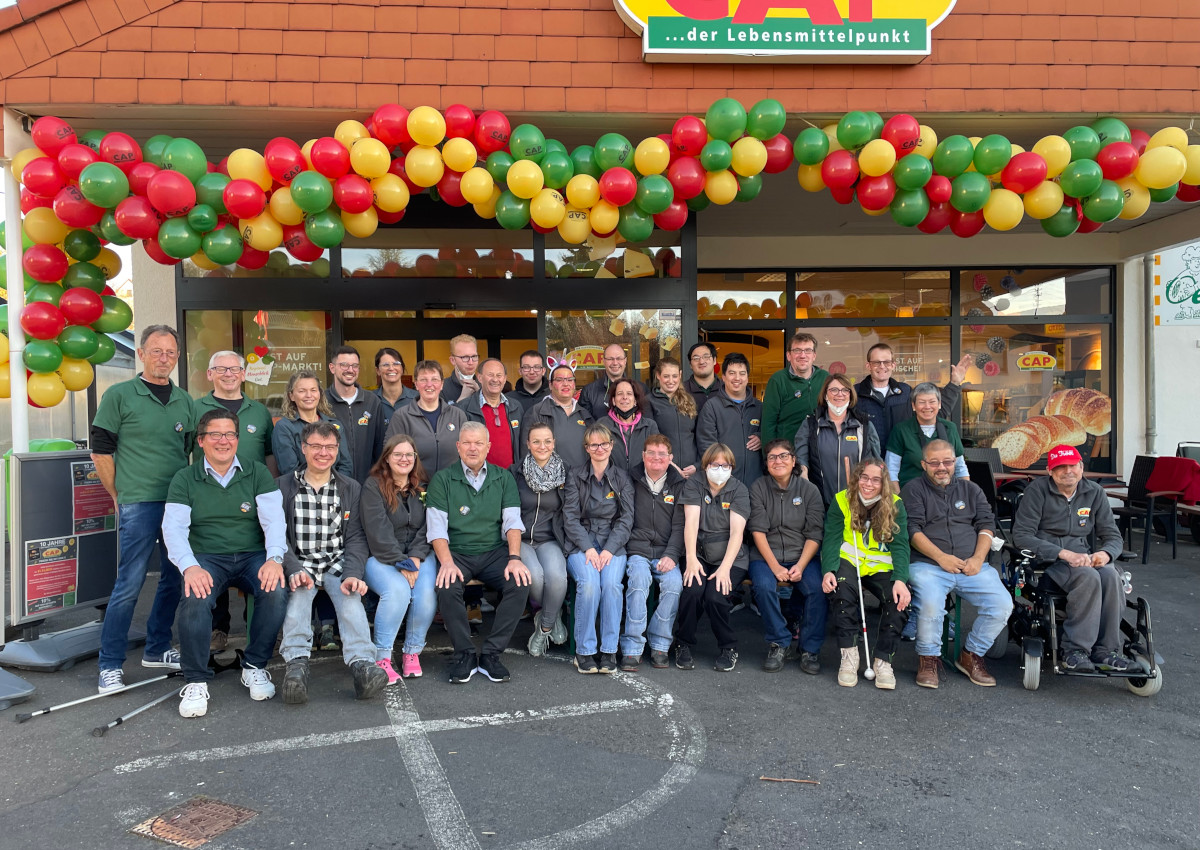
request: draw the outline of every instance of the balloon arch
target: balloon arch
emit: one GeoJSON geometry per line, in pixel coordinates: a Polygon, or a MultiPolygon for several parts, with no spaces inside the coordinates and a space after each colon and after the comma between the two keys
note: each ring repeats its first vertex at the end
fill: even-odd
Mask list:
{"type": "MultiPolygon", "coordinates": [[[[1200,145],[1189,145],[1186,130],[1172,126],[1150,135],[1110,116],[1042,138],[1027,152],[1001,135],[937,138],[934,130],[904,113],[885,120],[875,112],[852,111],[825,127],[809,126],[792,139],[783,134],[787,112],[777,100],[763,99],[747,110],[735,99],[721,97],[703,117],[681,116],[669,132],[636,143],[615,132],[570,150],[529,123],[514,127],[500,111],[383,105],[365,122],[345,119],[330,136],[305,142],[275,137],[261,152],[241,147],[215,165],[192,140],[156,134],[141,145],[124,132],[90,131],[79,137],[65,121],[48,115],[32,124],[33,147],[18,153],[10,165],[21,186],[25,306],[19,322],[30,339],[23,352],[30,404],[51,406],[93,382],[93,366],[114,356],[109,336],[132,323],[129,308],[106,284],[119,272],[120,260],[105,244],[128,245],[139,240],[154,260],[169,265],[188,259],[207,270],[235,264],[245,270],[261,269],[280,246],[300,262],[313,262],[348,235],[363,238],[403,218],[412,194],[426,192],[452,206],[472,205],[477,214],[508,229],[556,230],[568,244],[615,233],[628,242],[648,241],[655,229],[678,231],[693,210],[755,199],[762,187],[762,173],[781,173],[797,163],[797,182],[808,192],[828,190],[840,204],[858,203],[867,215],[889,214],[898,225],[930,234],[947,228],[964,239],[987,227],[1007,232],[1029,215],[1054,237],[1090,232],[1115,219],[1137,219],[1155,202],[1200,200],[1200,145]]],[[[0,368],[0,398],[9,396],[9,372],[0,368]]]]}

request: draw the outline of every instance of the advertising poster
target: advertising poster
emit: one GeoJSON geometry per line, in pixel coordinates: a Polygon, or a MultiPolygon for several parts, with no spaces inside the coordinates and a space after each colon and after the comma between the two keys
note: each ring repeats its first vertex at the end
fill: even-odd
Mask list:
{"type": "Polygon", "coordinates": [[[93,460],[71,462],[73,521],[73,534],[78,535],[99,533],[116,530],[116,509],[112,498],[100,481],[93,460]]]}
{"type": "Polygon", "coordinates": [[[78,558],[77,537],[67,537],[25,541],[25,584],[26,616],[58,610],[75,605],[78,571],[78,558]]]}

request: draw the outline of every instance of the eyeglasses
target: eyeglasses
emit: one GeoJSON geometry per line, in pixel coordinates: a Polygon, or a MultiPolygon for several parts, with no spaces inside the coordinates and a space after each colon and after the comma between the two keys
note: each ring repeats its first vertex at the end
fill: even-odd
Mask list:
{"type": "Polygon", "coordinates": [[[228,441],[233,441],[237,440],[238,436],[237,432],[223,432],[209,431],[198,436],[207,437],[217,442],[228,441]]]}
{"type": "Polygon", "coordinates": [[[732,470],[732,465],[724,463],[712,463],[706,469],[718,471],[725,470],[732,470]]]}
{"type": "Polygon", "coordinates": [[[415,452],[392,452],[389,457],[394,460],[400,461],[407,460],[414,460],[416,456],[415,452]]]}
{"type": "Polygon", "coordinates": [[[790,452],[774,453],[767,456],[767,461],[770,463],[782,463],[791,459],[795,456],[790,452]]]}
{"type": "Polygon", "coordinates": [[[895,361],[890,359],[888,360],[878,360],[868,361],[869,366],[888,367],[894,366],[895,361]]]}
{"type": "Polygon", "coordinates": [[[715,359],[713,355],[709,354],[693,354],[689,359],[693,362],[702,362],[711,361],[715,359]]]}
{"type": "Polygon", "coordinates": [[[861,484],[868,484],[881,485],[884,480],[880,477],[875,477],[864,475],[860,475],[859,479],[858,479],[861,484]]]}
{"type": "Polygon", "coordinates": [[[622,363],[626,360],[625,356],[620,356],[618,357],[604,357],[603,359],[605,363],[622,363]]]}
{"type": "Polygon", "coordinates": [[[848,396],[850,394],[850,390],[846,388],[842,387],[830,387],[827,391],[827,395],[838,395],[840,396],[844,395],[848,396]]]}
{"type": "Polygon", "coordinates": [[[243,371],[243,367],[239,366],[215,366],[210,368],[213,373],[221,375],[237,374],[243,371]]]}
{"type": "Polygon", "coordinates": [[[562,377],[557,377],[552,379],[552,383],[571,384],[575,384],[575,378],[572,376],[568,377],[564,376],[562,377]]]}
{"type": "Polygon", "coordinates": [[[396,362],[391,362],[381,361],[378,365],[379,370],[380,369],[403,368],[403,364],[396,362]]]}
{"type": "Polygon", "coordinates": [[[924,464],[932,468],[950,468],[955,466],[956,461],[952,459],[950,460],[945,460],[941,461],[933,460],[927,460],[923,461],[924,464]]]}
{"type": "Polygon", "coordinates": [[[540,449],[545,448],[553,449],[555,443],[553,439],[544,439],[542,440],[531,440],[529,443],[531,447],[540,449]]]}
{"type": "Polygon", "coordinates": [[[643,456],[647,458],[658,459],[664,459],[669,458],[672,456],[669,452],[661,451],[651,452],[653,451],[644,451],[643,456]]]}
{"type": "Polygon", "coordinates": [[[811,356],[815,354],[815,348],[793,348],[790,353],[800,355],[811,356]]]}
{"type": "Polygon", "coordinates": [[[172,359],[178,356],[178,351],[173,349],[156,349],[158,348],[143,352],[151,359],[158,359],[163,358],[172,359]]]}
{"type": "Polygon", "coordinates": [[[610,450],[612,446],[612,442],[600,443],[586,444],[585,448],[589,451],[603,451],[610,450]]]}
{"type": "Polygon", "coordinates": [[[533,372],[542,371],[546,368],[544,366],[539,364],[539,365],[520,365],[520,371],[525,372],[533,372]]]}
{"type": "Polygon", "coordinates": [[[356,372],[360,370],[360,365],[356,363],[355,364],[345,363],[335,363],[333,368],[343,371],[354,371],[356,372]]]}
{"type": "Polygon", "coordinates": [[[337,443],[329,444],[323,444],[307,442],[303,444],[315,454],[330,453],[336,453],[339,447],[337,443]]]}
{"type": "Polygon", "coordinates": [[[472,362],[477,361],[480,359],[478,354],[472,354],[470,355],[450,355],[454,359],[461,360],[467,362],[472,362]]]}

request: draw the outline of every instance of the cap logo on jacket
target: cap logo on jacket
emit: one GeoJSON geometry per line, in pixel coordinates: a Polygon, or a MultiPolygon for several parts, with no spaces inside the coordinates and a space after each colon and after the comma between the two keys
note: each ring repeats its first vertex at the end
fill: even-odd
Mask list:
{"type": "Polygon", "coordinates": [[[251,507],[250,502],[242,502],[239,507],[241,512],[248,513],[251,507]]]}
{"type": "Polygon", "coordinates": [[[965,510],[966,506],[965,502],[961,500],[954,502],[954,507],[959,510],[965,510]]]}
{"type": "Polygon", "coordinates": [[[792,504],[795,506],[801,506],[803,499],[800,497],[794,497],[792,500],[792,504]]]}

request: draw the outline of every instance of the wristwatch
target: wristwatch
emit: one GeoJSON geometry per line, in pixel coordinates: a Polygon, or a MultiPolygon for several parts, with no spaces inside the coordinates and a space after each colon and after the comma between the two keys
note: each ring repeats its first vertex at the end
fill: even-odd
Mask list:
{"type": "Polygon", "coordinates": [[[508,559],[510,562],[515,560],[519,562],[522,558],[522,556],[518,554],[509,554],[508,559]]]}
{"type": "Polygon", "coordinates": [[[277,556],[271,556],[266,559],[268,561],[273,561],[282,567],[282,559],[277,556]]]}

